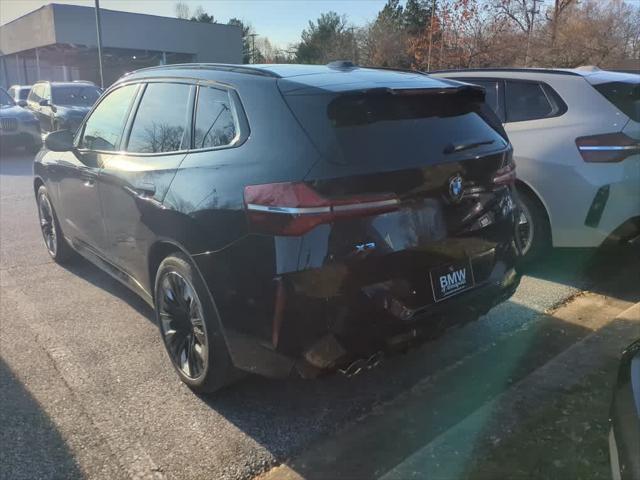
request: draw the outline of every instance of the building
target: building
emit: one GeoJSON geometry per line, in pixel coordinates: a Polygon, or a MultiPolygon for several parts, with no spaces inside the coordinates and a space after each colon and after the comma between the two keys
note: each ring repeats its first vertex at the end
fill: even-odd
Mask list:
{"type": "MultiPolygon", "coordinates": [[[[44,6],[0,27],[0,85],[31,84],[38,80],[91,80],[98,84],[100,80],[98,64],[95,12],[93,7],[57,4],[44,6]]],[[[101,9],[104,81],[106,87],[126,72],[145,67],[163,64],[195,62],[242,63],[242,32],[240,27],[221,24],[208,24],[173,18],[101,9]]]]}

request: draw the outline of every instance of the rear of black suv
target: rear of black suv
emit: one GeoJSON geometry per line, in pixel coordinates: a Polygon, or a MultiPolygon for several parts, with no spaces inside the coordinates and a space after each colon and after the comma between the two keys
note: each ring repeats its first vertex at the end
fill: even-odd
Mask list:
{"type": "MultiPolygon", "coordinates": [[[[318,73],[284,76],[276,81],[279,93],[306,138],[290,138],[303,151],[311,144],[316,152],[300,177],[300,163],[284,169],[288,162],[286,146],[270,145],[284,154],[261,178],[247,174],[242,199],[248,234],[219,251],[193,256],[213,293],[233,363],[242,369],[270,376],[283,376],[296,372],[309,377],[330,369],[345,368],[349,374],[378,361],[380,355],[434,337],[451,326],[474,320],[511,295],[520,280],[513,267],[516,259],[513,233],[516,215],[512,189],[515,173],[510,145],[498,122],[485,107],[482,90],[455,82],[436,80],[423,75],[363,69],[325,69],[318,73]]],[[[252,123],[252,98],[238,88],[252,134],[241,148],[254,151],[262,124],[252,123]]]]}

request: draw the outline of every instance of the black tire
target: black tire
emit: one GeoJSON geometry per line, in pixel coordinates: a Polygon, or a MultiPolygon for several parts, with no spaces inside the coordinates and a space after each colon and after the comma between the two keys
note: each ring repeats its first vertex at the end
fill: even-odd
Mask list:
{"type": "Polygon", "coordinates": [[[186,256],[180,253],[176,253],[164,258],[157,271],[154,292],[155,315],[166,350],[173,365],[181,380],[196,393],[211,393],[221,389],[239,377],[238,372],[233,365],[223,336],[219,317],[208,290],[199,273],[186,256]]]}
{"type": "Polygon", "coordinates": [[[73,251],[71,247],[67,242],[61,228],[54,208],[46,187],[43,185],[38,188],[36,199],[41,230],[46,249],[54,261],[60,264],[67,263],[73,256],[73,251]]]}
{"type": "Polygon", "coordinates": [[[522,187],[517,187],[521,215],[517,227],[517,233],[520,237],[522,252],[520,259],[520,265],[527,266],[539,259],[549,251],[552,245],[550,224],[545,210],[538,198],[522,187]]]}

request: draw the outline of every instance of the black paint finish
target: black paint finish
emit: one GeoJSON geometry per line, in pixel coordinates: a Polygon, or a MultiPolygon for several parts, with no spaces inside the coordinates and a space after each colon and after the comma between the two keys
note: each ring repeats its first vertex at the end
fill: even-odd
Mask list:
{"type": "MultiPolygon", "coordinates": [[[[395,344],[434,336],[451,325],[472,320],[512,294],[518,283],[513,236],[516,215],[510,184],[494,184],[493,175],[511,161],[511,148],[503,132],[491,128],[481,112],[482,95],[455,82],[438,80],[422,75],[363,69],[326,69],[316,73],[293,69],[285,85],[278,76],[249,74],[241,69],[176,66],[139,71],[125,77],[101,97],[126,84],[157,82],[189,83],[195,87],[226,88],[236,105],[239,135],[231,146],[206,150],[188,148],[175,152],[128,154],[124,139],[115,151],[89,151],[76,148],[67,152],[47,152],[38,156],[34,167],[35,181],[46,184],[66,238],[74,248],[151,302],[155,272],[164,254],[180,250],[191,258],[207,284],[221,318],[233,364],[242,369],[270,376],[286,376],[296,368],[306,374],[318,368],[318,345],[331,338],[343,353],[325,360],[332,368],[368,352],[392,348],[395,344]],[[249,223],[244,196],[245,186],[300,181],[333,203],[364,196],[391,196],[398,201],[392,211],[340,217],[297,236],[256,234],[249,223]],[[344,94],[366,96],[373,87],[392,105],[396,94],[444,95],[455,100],[456,108],[449,111],[446,101],[438,100],[440,111],[428,113],[428,123],[439,130],[421,135],[415,118],[404,119],[412,134],[402,133],[387,111],[370,131],[378,153],[360,148],[350,140],[355,133],[364,142],[370,125],[331,126],[331,118],[318,118],[319,130],[309,133],[315,122],[299,110],[310,100],[316,116],[326,115],[317,97],[300,100],[303,96],[327,95],[327,103],[344,94]],[[473,268],[474,288],[436,304],[430,281],[430,270],[466,261],[473,268]],[[464,192],[460,199],[451,199],[449,191],[452,176],[462,176],[464,192]],[[455,121],[463,116],[474,138],[465,138],[470,132],[455,121]],[[386,131],[399,133],[386,141],[379,136],[386,131]],[[472,145],[459,150],[455,145],[472,145]]],[[[122,129],[125,140],[142,93],[138,94],[122,129]]],[[[75,145],[84,133],[81,126],[75,145]]]]}

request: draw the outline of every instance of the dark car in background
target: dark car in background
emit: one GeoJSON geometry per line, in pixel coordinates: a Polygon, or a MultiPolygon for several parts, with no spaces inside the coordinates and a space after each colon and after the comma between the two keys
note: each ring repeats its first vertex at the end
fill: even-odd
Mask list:
{"type": "Polygon", "coordinates": [[[5,90],[0,88],[0,147],[4,150],[16,147],[23,147],[29,152],[37,152],[42,146],[39,122],[35,115],[27,110],[18,106],[5,90]]]}
{"type": "Polygon", "coordinates": [[[75,132],[102,92],[100,88],[91,82],[84,81],[62,82],[52,82],[44,81],[35,83],[32,87],[27,100],[27,108],[36,114],[39,119],[42,132],[48,132],[65,129],[75,132]]]}
{"type": "Polygon", "coordinates": [[[614,480],[640,480],[640,339],[630,346],[623,352],[611,405],[609,441],[612,476],[614,480]]]}
{"type": "Polygon", "coordinates": [[[31,85],[12,85],[8,90],[8,94],[12,97],[16,104],[22,107],[27,107],[27,99],[32,87],[31,85]]]}
{"type": "Polygon", "coordinates": [[[511,146],[494,114],[486,107],[482,88],[415,73],[359,68],[347,62],[323,66],[293,65],[237,66],[203,64],[166,66],[140,70],[121,78],[102,97],[74,137],[67,131],[56,131],[45,139],[49,151],[36,159],[34,185],[45,245],[55,261],[64,261],[74,249],[124,283],[153,306],[165,347],[181,379],[195,391],[214,391],[235,378],[239,370],[280,378],[296,373],[306,377],[341,368],[352,373],[378,362],[381,355],[434,337],[454,325],[474,320],[511,295],[519,282],[515,264],[514,228],[518,214],[513,198],[514,167],[511,146]]]}

